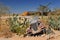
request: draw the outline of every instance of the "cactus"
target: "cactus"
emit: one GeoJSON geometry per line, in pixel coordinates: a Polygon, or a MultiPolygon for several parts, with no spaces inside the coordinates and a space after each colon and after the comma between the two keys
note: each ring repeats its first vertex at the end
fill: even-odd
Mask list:
{"type": "MultiPolygon", "coordinates": [[[[29,23],[28,19],[24,18],[24,22],[22,23],[19,22],[17,16],[14,17],[9,19],[10,23],[10,30],[13,32],[17,33],[19,35],[24,35],[22,34],[26,33],[26,29],[29,27],[29,23]]],[[[21,20],[21,19],[20,18],[20,20],[21,20]]],[[[22,19],[22,21],[23,21],[23,20],[22,19]]]]}
{"type": "Polygon", "coordinates": [[[54,16],[56,17],[52,16],[54,17],[51,16],[49,19],[49,24],[52,28],[56,30],[60,30],[60,16],[54,16]]]}

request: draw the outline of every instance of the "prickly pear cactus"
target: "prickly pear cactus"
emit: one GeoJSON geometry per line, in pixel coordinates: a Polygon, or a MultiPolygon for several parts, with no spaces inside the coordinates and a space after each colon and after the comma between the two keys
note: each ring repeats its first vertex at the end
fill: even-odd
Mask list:
{"type": "Polygon", "coordinates": [[[52,28],[56,30],[60,30],[60,16],[51,16],[49,19],[49,24],[52,28]]]}
{"type": "Polygon", "coordinates": [[[13,32],[17,33],[18,35],[22,35],[26,33],[26,30],[29,26],[29,20],[26,18],[18,18],[17,16],[13,16],[15,17],[9,19],[10,25],[10,30],[13,32]]]}

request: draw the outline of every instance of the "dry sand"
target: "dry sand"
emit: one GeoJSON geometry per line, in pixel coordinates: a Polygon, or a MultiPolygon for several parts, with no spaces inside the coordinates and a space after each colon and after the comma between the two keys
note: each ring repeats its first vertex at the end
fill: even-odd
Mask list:
{"type": "MultiPolygon", "coordinates": [[[[46,35],[35,37],[21,37],[16,35],[10,38],[5,38],[1,37],[0,40],[47,40],[49,36],[50,35],[46,35]]],[[[51,35],[49,40],[60,40],[60,32],[58,31],[56,31],[54,35],[51,35]]]]}

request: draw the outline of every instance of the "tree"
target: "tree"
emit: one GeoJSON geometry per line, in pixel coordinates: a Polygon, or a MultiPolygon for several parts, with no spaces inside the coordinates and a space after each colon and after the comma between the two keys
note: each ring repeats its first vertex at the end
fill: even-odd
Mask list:
{"type": "Polygon", "coordinates": [[[49,10],[48,6],[52,3],[48,3],[47,5],[41,5],[38,7],[38,11],[40,11],[42,16],[43,19],[43,12],[48,12],[49,10]]]}

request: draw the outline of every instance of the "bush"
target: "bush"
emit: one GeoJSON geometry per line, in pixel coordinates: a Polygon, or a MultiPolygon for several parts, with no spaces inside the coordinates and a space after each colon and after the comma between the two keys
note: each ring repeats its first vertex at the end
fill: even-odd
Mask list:
{"type": "Polygon", "coordinates": [[[51,16],[49,19],[49,24],[52,28],[56,30],[60,30],[60,16],[51,16]]]}
{"type": "Polygon", "coordinates": [[[18,34],[18,35],[22,35],[26,33],[26,30],[29,26],[29,20],[26,18],[25,18],[22,20],[22,17],[21,19],[20,18],[18,22],[18,17],[16,16],[12,18],[9,18],[10,28],[11,31],[18,34]],[[22,23],[21,24],[21,20],[24,22],[22,23]],[[20,21],[20,22],[19,23],[19,21],[20,21]]]}

